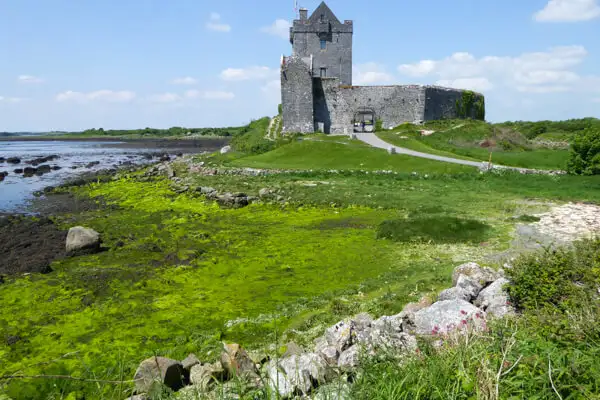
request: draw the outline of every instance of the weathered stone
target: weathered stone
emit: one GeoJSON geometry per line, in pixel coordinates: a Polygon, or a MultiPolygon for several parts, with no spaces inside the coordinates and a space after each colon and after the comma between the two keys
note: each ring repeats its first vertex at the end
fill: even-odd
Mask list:
{"type": "Polygon", "coordinates": [[[481,291],[474,304],[485,310],[487,314],[499,318],[509,315],[515,314],[515,309],[510,303],[509,297],[503,287],[510,282],[504,278],[500,278],[481,291]]]}
{"type": "Polygon", "coordinates": [[[466,301],[457,299],[453,300],[438,301],[431,306],[415,313],[415,330],[417,334],[424,335],[430,335],[443,334],[457,330],[467,329],[469,327],[476,329],[483,329],[485,326],[485,312],[466,301]]]}
{"type": "Polygon", "coordinates": [[[454,270],[452,276],[452,281],[454,286],[457,285],[459,276],[462,275],[473,278],[480,284],[485,287],[488,284],[494,281],[499,277],[495,271],[488,267],[483,268],[478,264],[473,262],[469,262],[458,266],[454,270]]]}
{"type": "Polygon", "coordinates": [[[185,359],[181,361],[182,366],[185,370],[189,371],[192,367],[201,363],[200,361],[195,354],[189,354],[185,359]]]}
{"type": "Polygon", "coordinates": [[[250,375],[256,375],[258,372],[255,364],[243,348],[238,344],[227,344],[224,346],[224,350],[221,354],[221,364],[230,377],[246,377],[250,375]]]}
{"type": "Polygon", "coordinates": [[[353,335],[354,329],[354,325],[353,321],[345,320],[346,321],[341,321],[326,330],[325,335],[326,340],[329,345],[336,348],[338,352],[342,352],[352,345],[353,335]]]}
{"type": "Polygon", "coordinates": [[[151,357],[141,362],[134,376],[135,385],[138,393],[145,393],[149,391],[155,383],[163,384],[171,389],[176,391],[184,386],[184,378],[182,365],[178,361],[163,357],[151,357]]]}
{"type": "Polygon", "coordinates": [[[75,254],[81,252],[90,252],[99,251],[101,243],[100,234],[92,229],[78,226],[69,229],[66,240],[66,251],[70,254],[75,254]]]}
{"type": "Polygon", "coordinates": [[[6,162],[10,164],[17,164],[21,163],[21,159],[17,157],[10,157],[6,159],[6,162]]]}
{"type": "Polygon", "coordinates": [[[284,354],[283,353],[282,358],[284,358],[288,357],[292,355],[300,355],[304,352],[302,348],[295,343],[291,342],[286,345],[286,350],[284,354]]]}
{"type": "MultiPolygon", "coordinates": [[[[148,398],[145,394],[137,394],[139,395],[134,395],[124,400],[149,400],[149,396],[148,398]]],[[[0,400],[9,400],[7,399],[3,399],[0,395],[0,400]]]]}
{"type": "Polygon", "coordinates": [[[466,301],[470,301],[472,297],[470,293],[459,287],[453,287],[448,289],[443,290],[438,296],[438,301],[453,300],[458,299],[466,301]]]}
{"type": "Polygon", "coordinates": [[[485,285],[481,284],[477,277],[471,277],[461,274],[458,278],[456,285],[457,288],[461,289],[468,294],[469,298],[465,300],[469,301],[474,300],[485,285]]]}
{"type": "Polygon", "coordinates": [[[259,190],[259,197],[266,197],[272,194],[272,190],[268,188],[263,188],[259,190]]]}
{"type": "Polygon", "coordinates": [[[325,362],[319,355],[312,353],[306,353],[299,356],[295,355],[281,360],[277,364],[274,360],[270,362],[267,369],[268,381],[270,387],[278,392],[282,398],[287,398],[296,393],[308,394],[318,385],[326,382],[327,366],[325,362]]]}
{"type": "Polygon", "coordinates": [[[319,387],[318,391],[313,398],[313,400],[348,400],[352,398],[351,393],[351,387],[349,383],[341,381],[338,381],[319,387]]]}
{"type": "MultiPolygon", "coordinates": [[[[413,318],[413,315],[409,314],[403,312],[393,316],[384,316],[374,321],[368,337],[360,343],[365,346],[368,351],[372,352],[378,350],[382,350],[398,352],[403,352],[413,350],[416,346],[416,340],[412,335],[405,331],[407,323],[406,318],[413,318]]],[[[411,328],[414,322],[410,321],[411,328]]]]}
{"type": "Polygon", "coordinates": [[[191,384],[204,391],[209,389],[210,387],[218,382],[225,380],[227,376],[226,372],[219,362],[212,364],[203,364],[205,365],[198,364],[191,367],[189,379],[191,384]]]}
{"type": "Polygon", "coordinates": [[[344,370],[351,370],[359,365],[359,345],[353,345],[340,354],[338,361],[338,367],[344,370]]]}
{"type": "Polygon", "coordinates": [[[231,152],[232,149],[231,146],[224,146],[224,147],[220,149],[220,153],[222,154],[226,154],[230,152],[231,152]]]}

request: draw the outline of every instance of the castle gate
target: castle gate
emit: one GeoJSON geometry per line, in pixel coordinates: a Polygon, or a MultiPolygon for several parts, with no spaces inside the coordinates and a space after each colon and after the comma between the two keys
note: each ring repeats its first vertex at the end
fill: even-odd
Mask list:
{"type": "Polygon", "coordinates": [[[354,128],[354,132],[373,132],[375,129],[375,113],[373,109],[365,107],[360,107],[354,115],[353,124],[354,128]]]}

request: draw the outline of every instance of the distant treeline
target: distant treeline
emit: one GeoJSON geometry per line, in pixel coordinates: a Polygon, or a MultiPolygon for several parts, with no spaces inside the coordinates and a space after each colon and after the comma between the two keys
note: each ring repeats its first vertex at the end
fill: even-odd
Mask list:
{"type": "Polygon", "coordinates": [[[160,129],[150,128],[127,130],[104,130],[103,128],[95,129],[97,128],[90,129],[80,132],[72,132],[72,134],[77,134],[89,136],[127,136],[131,135],[140,136],[221,136],[234,136],[243,133],[247,127],[206,128],[194,128],[172,127],[167,129],[160,129]]]}
{"type": "Polygon", "coordinates": [[[529,122],[525,121],[505,122],[496,125],[499,125],[509,127],[524,134],[527,138],[532,139],[545,133],[557,133],[572,134],[583,131],[588,128],[596,128],[600,129],[600,119],[594,118],[584,118],[580,119],[572,119],[561,121],[545,121],[529,122]]]}

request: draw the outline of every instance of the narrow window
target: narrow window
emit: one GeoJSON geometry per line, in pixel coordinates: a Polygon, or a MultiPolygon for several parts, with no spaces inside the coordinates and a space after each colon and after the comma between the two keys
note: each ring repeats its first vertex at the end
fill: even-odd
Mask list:
{"type": "Polygon", "coordinates": [[[321,50],[325,50],[326,48],[326,40],[322,39],[320,41],[320,46],[321,50]]]}
{"type": "Polygon", "coordinates": [[[323,22],[321,23],[325,22],[325,18],[324,14],[321,14],[320,17],[320,22],[323,22]]]}
{"type": "Polygon", "coordinates": [[[320,77],[322,78],[326,77],[326,70],[328,69],[324,68],[320,68],[320,77]]]}

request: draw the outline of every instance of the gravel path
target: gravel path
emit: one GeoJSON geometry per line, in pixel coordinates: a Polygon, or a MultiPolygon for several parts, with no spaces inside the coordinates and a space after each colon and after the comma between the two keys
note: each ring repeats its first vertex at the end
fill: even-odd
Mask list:
{"type": "MultiPolygon", "coordinates": [[[[397,154],[402,154],[444,162],[472,166],[482,169],[488,169],[488,163],[483,161],[472,161],[459,159],[420,152],[397,146],[387,143],[371,132],[367,132],[363,133],[356,133],[356,138],[374,147],[389,150],[390,148],[394,148],[397,154]]],[[[494,164],[492,167],[498,169],[509,169],[524,172],[533,172],[537,171],[523,168],[503,166],[494,164]]]]}

